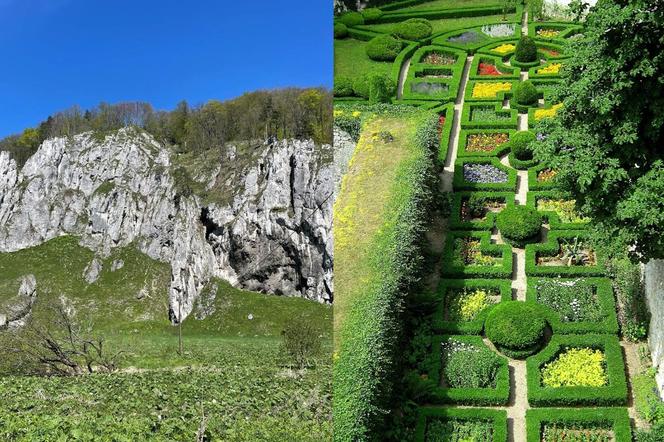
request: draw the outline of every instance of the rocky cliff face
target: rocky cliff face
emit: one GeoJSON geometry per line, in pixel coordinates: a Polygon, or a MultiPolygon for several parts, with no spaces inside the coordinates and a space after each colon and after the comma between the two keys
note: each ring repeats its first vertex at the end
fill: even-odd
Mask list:
{"type": "MultiPolygon", "coordinates": [[[[332,301],[331,198],[325,199],[333,190],[333,167],[325,160],[332,148],[294,140],[256,145],[256,161],[245,164],[234,186],[226,187],[225,203],[206,204],[196,195],[179,193],[173,177],[174,157],[148,134],[131,129],[124,129],[100,141],[87,133],[70,139],[62,138],[47,140],[20,170],[6,152],[0,152],[0,252],[14,251],[37,245],[60,235],[78,235],[83,245],[106,257],[113,248],[132,244],[154,259],[170,263],[172,268],[170,292],[171,316],[174,321],[189,314],[199,293],[212,277],[222,277],[241,287],[264,292],[305,297],[323,302],[332,301]]],[[[212,182],[223,178],[234,159],[224,157],[208,159],[217,163],[212,176],[204,174],[196,178],[212,182]]],[[[84,276],[90,283],[99,272],[98,263],[91,262],[84,276]]]]}

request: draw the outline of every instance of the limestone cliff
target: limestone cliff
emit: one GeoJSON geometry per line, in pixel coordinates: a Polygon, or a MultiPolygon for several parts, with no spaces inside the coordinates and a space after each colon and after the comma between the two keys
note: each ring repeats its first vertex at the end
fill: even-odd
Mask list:
{"type": "MultiPolygon", "coordinates": [[[[332,301],[332,252],[331,229],[333,179],[333,165],[327,160],[331,155],[331,146],[317,146],[312,142],[294,140],[253,144],[253,161],[243,164],[240,170],[229,155],[207,159],[215,166],[213,175],[203,173],[195,179],[211,181],[228,179],[227,168],[237,172],[233,186],[223,187],[224,197],[210,204],[194,192],[181,192],[174,179],[177,157],[145,132],[127,128],[99,140],[88,132],[74,137],[47,140],[20,170],[6,152],[0,152],[0,252],[14,251],[34,246],[60,235],[75,235],[81,237],[81,244],[96,251],[99,256],[106,256],[115,248],[132,244],[152,258],[170,263],[172,272],[169,296],[173,321],[189,314],[198,295],[211,277],[220,277],[246,289],[292,296],[302,296],[324,302],[332,301]]],[[[85,277],[88,282],[94,281],[98,263],[90,262],[85,277]]]]}

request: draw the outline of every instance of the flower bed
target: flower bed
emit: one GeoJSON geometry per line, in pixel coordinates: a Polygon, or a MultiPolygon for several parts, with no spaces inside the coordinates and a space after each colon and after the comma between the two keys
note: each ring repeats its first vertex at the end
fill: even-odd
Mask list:
{"type": "Polygon", "coordinates": [[[554,105],[547,109],[534,109],[533,114],[534,120],[538,121],[545,118],[552,118],[556,115],[558,110],[562,107],[562,102],[554,105]]]}
{"type": "Polygon", "coordinates": [[[436,331],[447,333],[464,334],[481,334],[484,324],[484,319],[493,306],[497,303],[511,299],[511,288],[509,280],[482,279],[469,279],[465,280],[447,279],[440,282],[437,293],[441,300],[437,307],[434,317],[433,326],[436,331]]]}
{"type": "Polygon", "coordinates": [[[541,28],[537,30],[537,36],[543,38],[549,39],[558,37],[560,35],[561,31],[556,29],[542,28],[541,28]]]}
{"type": "Polygon", "coordinates": [[[431,354],[427,358],[424,376],[437,384],[429,399],[433,403],[439,404],[446,403],[452,403],[474,405],[501,405],[507,403],[509,396],[509,373],[507,359],[496,354],[485,345],[481,336],[453,336],[445,335],[432,338],[431,354]]]}
{"type": "MultiPolygon", "coordinates": [[[[462,141],[459,147],[459,157],[471,156],[475,157],[480,156],[494,156],[498,157],[505,153],[510,149],[506,143],[510,140],[510,132],[500,132],[476,130],[462,132],[462,141]]],[[[502,182],[506,181],[507,177],[505,173],[501,171],[495,176],[496,180],[501,179],[494,182],[502,182]]],[[[482,173],[489,172],[486,167],[475,168],[482,173]]],[[[468,173],[474,173],[471,169],[468,173]]]]}
{"type": "MultiPolygon", "coordinates": [[[[516,129],[518,113],[517,109],[503,109],[501,102],[469,102],[464,104],[461,119],[461,125],[462,129],[516,129]]],[[[463,137],[459,140],[463,143],[463,137]]]]}
{"type": "Polygon", "coordinates": [[[490,50],[492,52],[494,52],[503,56],[511,53],[515,51],[517,45],[509,43],[505,43],[507,44],[502,44],[490,50]]]}
{"type": "Polygon", "coordinates": [[[541,408],[526,410],[527,442],[601,442],[605,441],[616,442],[632,442],[630,419],[626,408],[589,408],[585,409],[577,408],[570,409],[554,408],[541,408]]]}
{"type": "Polygon", "coordinates": [[[492,82],[488,83],[478,82],[473,85],[472,91],[472,97],[475,98],[485,99],[488,98],[497,98],[499,93],[504,92],[509,92],[512,88],[512,84],[508,82],[492,82]]]}
{"type": "Polygon", "coordinates": [[[481,31],[488,36],[494,38],[500,38],[509,37],[515,35],[516,25],[513,23],[503,23],[499,24],[494,24],[486,25],[482,26],[481,31]]]}
{"type": "Polygon", "coordinates": [[[552,63],[548,65],[538,69],[535,72],[540,75],[557,75],[560,71],[562,64],[560,63],[552,63]]]}
{"type": "Polygon", "coordinates": [[[430,52],[422,59],[421,63],[433,65],[451,65],[457,62],[457,57],[453,55],[445,53],[437,52],[430,52]]]}
{"type": "MultiPolygon", "coordinates": [[[[545,164],[539,164],[528,169],[528,187],[529,191],[552,191],[556,189],[556,177],[558,172],[549,167],[545,164]]],[[[529,203],[532,200],[528,200],[529,203]]]]}
{"type": "Polygon", "coordinates": [[[505,410],[481,409],[472,409],[425,407],[420,407],[418,411],[418,417],[415,435],[415,442],[437,442],[460,441],[489,442],[507,442],[507,416],[505,410]]]}
{"type": "Polygon", "coordinates": [[[489,106],[485,106],[476,108],[471,111],[470,121],[477,122],[493,122],[508,121],[512,118],[509,113],[498,113],[493,107],[489,106]]]}
{"type": "Polygon", "coordinates": [[[614,334],[618,332],[618,326],[613,293],[610,281],[605,278],[576,278],[572,279],[552,278],[529,278],[526,299],[547,307],[547,319],[555,333],[601,333],[614,334]]]}
{"type": "Polygon", "coordinates": [[[547,244],[526,244],[526,275],[531,276],[602,276],[604,272],[603,261],[587,242],[588,235],[586,231],[572,230],[549,231],[547,244]]]}
{"type": "Polygon", "coordinates": [[[528,400],[531,406],[574,405],[624,405],[627,399],[627,389],[622,350],[616,336],[591,334],[581,335],[554,335],[548,346],[541,352],[527,359],[527,380],[528,400]]]}
{"type": "Polygon", "coordinates": [[[478,68],[478,75],[485,76],[499,76],[504,74],[498,70],[495,65],[489,63],[481,62],[480,61],[478,68]]]}
{"type": "Polygon", "coordinates": [[[509,278],[512,271],[511,249],[509,245],[503,244],[490,244],[490,231],[468,231],[464,232],[450,232],[443,251],[443,260],[446,264],[442,270],[442,274],[452,277],[460,277],[475,276],[483,278],[509,278]]]}
{"type": "Polygon", "coordinates": [[[455,164],[453,184],[455,190],[481,190],[504,191],[514,191],[516,187],[516,171],[501,164],[498,158],[493,157],[475,158],[466,158],[460,157],[455,164]]]}
{"type": "Polygon", "coordinates": [[[486,37],[479,33],[475,31],[467,31],[462,33],[448,38],[448,42],[457,44],[462,45],[466,45],[476,43],[483,41],[486,37]]]}
{"type": "Polygon", "coordinates": [[[484,192],[454,192],[451,211],[450,225],[452,229],[463,229],[467,230],[478,229],[490,229],[494,227],[495,221],[495,215],[509,205],[514,205],[514,193],[484,192]]]}
{"type": "Polygon", "coordinates": [[[421,81],[411,83],[410,88],[411,92],[419,94],[429,95],[433,96],[438,95],[447,95],[449,89],[449,85],[444,83],[421,81]]]}
{"type": "Polygon", "coordinates": [[[570,223],[586,223],[590,221],[590,219],[586,217],[580,216],[576,210],[576,201],[574,200],[556,199],[542,198],[536,200],[536,208],[538,211],[553,212],[557,215],[559,220],[563,223],[569,224],[570,223]]]}

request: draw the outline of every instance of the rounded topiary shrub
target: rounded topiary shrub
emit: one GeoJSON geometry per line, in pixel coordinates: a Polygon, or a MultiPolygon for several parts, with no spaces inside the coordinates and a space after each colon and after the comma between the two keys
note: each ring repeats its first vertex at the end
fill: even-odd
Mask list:
{"type": "Polygon", "coordinates": [[[523,36],[518,42],[516,46],[515,53],[515,59],[520,62],[525,63],[530,63],[535,61],[538,59],[537,52],[537,48],[535,43],[533,39],[527,36],[523,36]]]}
{"type": "Polygon", "coordinates": [[[518,205],[503,209],[496,217],[496,224],[503,238],[509,243],[517,247],[523,247],[525,244],[539,240],[540,232],[542,221],[542,216],[535,210],[529,207],[518,205]]]}
{"type": "Polygon", "coordinates": [[[516,301],[501,302],[490,311],[485,322],[485,335],[496,347],[502,353],[512,358],[522,359],[538,352],[543,345],[547,323],[539,306],[535,303],[516,301]]]}
{"type": "Polygon", "coordinates": [[[383,11],[378,8],[365,8],[361,13],[364,19],[365,23],[369,23],[374,22],[382,17],[383,13],[383,11]]]}
{"type": "Polygon", "coordinates": [[[348,34],[348,29],[346,25],[342,23],[335,23],[334,28],[334,38],[340,39],[341,38],[345,38],[348,34]]]}
{"type": "Polygon", "coordinates": [[[525,80],[527,81],[519,82],[515,85],[513,92],[513,97],[517,104],[524,106],[528,106],[535,105],[537,102],[539,97],[538,92],[536,88],[530,80],[525,80]]]}
{"type": "Polygon", "coordinates": [[[396,25],[393,32],[396,36],[406,40],[417,41],[429,37],[432,33],[433,29],[431,24],[428,20],[420,18],[412,18],[414,19],[409,19],[396,25]]]}
{"type": "Polygon", "coordinates": [[[335,78],[334,79],[333,94],[337,97],[345,97],[352,96],[354,92],[353,89],[353,81],[350,77],[340,76],[335,78]]]}
{"type": "MultiPolygon", "coordinates": [[[[536,140],[536,135],[530,131],[520,131],[511,136],[509,143],[512,154],[519,160],[526,161],[533,159],[533,151],[529,144],[536,140]]],[[[335,90],[336,88],[336,82],[335,84],[335,90]]]]}
{"type": "Polygon", "coordinates": [[[345,25],[350,27],[364,24],[364,18],[361,13],[354,11],[346,12],[337,18],[337,21],[345,25]]]}
{"type": "Polygon", "coordinates": [[[390,102],[392,97],[396,92],[396,83],[388,75],[376,73],[368,73],[369,93],[369,101],[372,103],[386,103],[390,102]]]}
{"type": "Polygon", "coordinates": [[[393,61],[398,55],[402,47],[402,42],[398,39],[390,35],[381,35],[370,40],[366,47],[366,53],[372,60],[381,61],[393,61]]]}
{"type": "Polygon", "coordinates": [[[360,75],[353,80],[353,90],[354,94],[361,98],[368,99],[369,95],[370,87],[368,75],[360,75]]]}

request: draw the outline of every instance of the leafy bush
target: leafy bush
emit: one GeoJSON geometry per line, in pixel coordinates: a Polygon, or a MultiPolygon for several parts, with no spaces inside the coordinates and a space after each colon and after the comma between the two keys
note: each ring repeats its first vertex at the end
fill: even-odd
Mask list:
{"type": "Polygon", "coordinates": [[[655,369],[651,368],[636,376],[632,380],[632,386],[634,394],[634,403],[637,411],[641,417],[651,424],[664,424],[664,402],[659,396],[657,386],[655,379],[655,369]]]}
{"type": "Polygon", "coordinates": [[[339,39],[347,37],[348,33],[348,29],[346,25],[343,23],[335,23],[334,26],[334,38],[339,38],[339,39]]]}
{"type": "Polygon", "coordinates": [[[507,442],[507,416],[505,410],[482,409],[475,408],[425,407],[419,407],[415,438],[415,442],[436,441],[444,442],[453,441],[467,441],[482,442],[486,441],[499,442],[507,442]]]}
{"type": "Polygon", "coordinates": [[[539,238],[542,221],[542,216],[535,210],[526,206],[518,205],[504,208],[496,217],[496,224],[503,238],[511,244],[518,247],[522,247],[527,243],[535,241],[539,238]]]}
{"type": "Polygon", "coordinates": [[[632,442],[630,418],[625,408],[572,408],[568,409],[558,408],[533,408],[526,411],[527,441],[572,442],[603,442],[607,441],[624,442],[632,442]],[[565,432],[564,437],[553,438],[565,430],[573,430],[565,432]]]}
{"type": "Polygon", "coordinates": [[[369,81],[369,74],[365,74],[357,77],[353,81],[353,90],[356,96],[366,99],[369,99],[370,86],[369,81]]]}
{"type": "Polygon", "coordinates": [[[354,11],[348,11],[343,14],[337,18],[337,21],[349,27],[360,25],[364,24],[364,18],[362,14],[358,12],[354,11]]]}
{"type": "Polygon", "coordinates": [[[401,50],[402,46],[402,42],[398,39],[390,35],[381,35],[376,37],[375,37],[369,41],[366,47],[366,53],[370,59],[378,61],[394,61],[401,50]]]}
{"type": "Polygon", "coordinates": [[[499,304],[489,312],[485,325],[485,332],[487,337],[496,347],[501,352],[511,357],[521,359],[537,352],[542,344],[547,323],[540,309],[536,304],[517,301],[510,301],[499,304]]]}
{"type": "Polygon", "coordinates": [[[515,59],[520,62],[526,62],[524,63],[532,62],[536,61],[538,56],[536,44],[532,38],[528,36],[522,36],[518,42],[516,46],[515,55],[515,59]]]}
{"type": "Polygon", "coordinates": [[[599,350],[588,348],[569,348],[562,353],[554,360],[544,365],[542,369],[542,384],[546,387],[562,387],[583,386],[600,387],[606,385],[608,381],[605,369],[605,359],[603,353],[599,350]]]}
{"type": "Polygon", "coordinates": [[[473,193],[468,199],[467,203],[467,207],[471,215],[478,217],[484,215],[485,209],[488,199],[488,197],[479,193],[473,193]]]}
{"type": "Polygon", "coordinates": [[[381,18],[383,14],[383,11],[378,8],[373,7],[375,8],[368,8],[364,9],[361,13],[364,19],[365,23],[370,23],[375,21],[381,18]]]}
{"type": "Polygon", "coordinates": [[[655,425],[654,425],[648,430],[639,430],[636,435],[636,442],[664,442],[664,422],[661,422],[655,425]]]}
{"type": "Polygon", "coordinates": [[[388,103],[395,94],[396,92],[396,85],[393,79],[389,76],[385,74],[373,73],[368,73],[369,93],[369,99],[370,103],[388,103]]]}
{"type": "Polygon", "coordinates": [[[352,96],[354,92],[353,89],[353,80],[348,77],[340,76],[334,78],[333,94],[337,97],[345,97],[352,96]]]}
{"type": "Polygon", "coordinates": [[[431,24],[428,20],[421,18],[413,18],[397,24],[394,29],[394,35],[406,40],[418,41],[430,36],[433,29],[431,24]]]}
{"type": "Polygon", "coordinates": [[[529,131],[519,131],[514,134],[511,138],[509,142],[510,147],[511,151],[517,159],[522,160],[531,160],[533,157],[533,151],[529,144],[535,140],[536,136],[533,132],[529,131]]]}
{"type": "Polygon", "coordinates": [[[284,352],[298,368],[302,368],[308,365],[312,359],[320,353],[321,345],[321,341],[319,337],[320,331],[313,326],[310,321],[295,317],[287,324],[282,332],[282,348],[284,352]]]}
{"type": "Polygon", "coordinates": [[[537,103],[539,95],[537,90],[533,83],[529,80],[524,81],[516,83],[513,90],[513,96],[516,103],[520,105],[527,106],[533,105],[537,103]]]}

